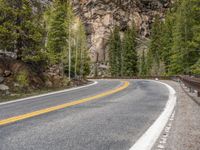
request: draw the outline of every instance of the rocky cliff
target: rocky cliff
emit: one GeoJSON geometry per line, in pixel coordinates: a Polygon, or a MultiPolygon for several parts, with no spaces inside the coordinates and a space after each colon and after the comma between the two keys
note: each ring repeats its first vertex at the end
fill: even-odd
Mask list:
{"type": "Polygon", "coordinates": [[[100,62],[104,62],[108,59],[107,56],[107,44],[109,36],[114,26],[116,25],[120,27],[122,32],[129,26],[134,22],[137,28],[139,35],[139,39],[145,39],[149,37],[150,33],[151,25],[153,22],[155,16],[158,15],[163,18],[165,10],[170,6],[170,0],[73,0],[73,7],[75,12],[83,21],[86,27],[87,34],[90,48],[91,56],[93,62],[99,61],[100,62]]]}

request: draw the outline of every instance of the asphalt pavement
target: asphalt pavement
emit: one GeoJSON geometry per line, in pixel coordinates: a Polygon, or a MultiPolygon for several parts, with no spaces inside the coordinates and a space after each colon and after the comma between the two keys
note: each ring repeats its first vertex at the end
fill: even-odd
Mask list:
{"type": "MultiPolygon", "coordinates": [[[[126,80],[130,83],[128,87],[116,93],[94,99],[90,101],[54,111],[37,116],[0,126],[0,150],[128,150],[136,141],[151,125],[158,117],[163,110],[168,99],[169,91],[164,85],[152,81],[142,80],[126,80]]],[[[119,88],[125,84],[119,80],[97,80],[99,83],[88,87],[62,93],[42,97],[3,105],[0,105],[0,121],[9,118],[44,109],[51,107],[60,105],[104,93],[111,90],[119,88]]]]}

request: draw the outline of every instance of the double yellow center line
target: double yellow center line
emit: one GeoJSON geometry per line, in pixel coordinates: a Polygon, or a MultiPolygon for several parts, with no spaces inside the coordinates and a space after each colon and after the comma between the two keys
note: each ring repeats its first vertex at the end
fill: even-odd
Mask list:
{"type": "Polygon", "coordinates": [[[80,104],[96,99],[104,97],[118,92],[123,90],[129,86],[129,82],[125,81],[121,81],[123,82],[123,85],[117,88],[100,94],[93,96],[78,100],[77,100],[70,102],[55,106],[39,110],[17,116],[11,117],[12,118],[8,118],[1,120],[0,121],[0,126],[3,125],[4,125],[15,122],[29,118],[41,115],[47,113],[51,112],[65,108],[76,105],[80,104]]]}

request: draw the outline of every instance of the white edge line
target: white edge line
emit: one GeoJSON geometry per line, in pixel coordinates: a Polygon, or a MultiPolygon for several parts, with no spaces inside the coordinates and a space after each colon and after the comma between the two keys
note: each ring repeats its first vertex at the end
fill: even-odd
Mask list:
{"type": "Polygon", "coordinates": [[[44,94],[36,95],[38,96],[33,96],[25,98],[14,100],[6,102],[4,102],[0,103],[0,107],[2,105],[6,105],[7,104],[19,102],[32,99],[37,98],[38,98],[51,95],[62,93],[75,90],[80,89],[87,87],[92,86],[98,83],[97,81],[93,81],[93,82],[94,83],[90,84],[84,86],[76,87],[64,90],[53,92],[48,93],[44,94]]]}
{"type": "MultiPolygon", "coordinates": [[[[175,90],[172,87],[165,83],[157,81],[153,81],[164,85],[168,88],[169,92],[169,96],[168,101],[164,109],[164,110],[154,123],[150,126],[147,130],[136,142],[129,150],[151,150],[152,148],[155,144],[163,130],[167,123],[176,105],[176,99],[177,99],[175,90]]],[[[149,80],[152,81],[154,80],[149,80]]]]}

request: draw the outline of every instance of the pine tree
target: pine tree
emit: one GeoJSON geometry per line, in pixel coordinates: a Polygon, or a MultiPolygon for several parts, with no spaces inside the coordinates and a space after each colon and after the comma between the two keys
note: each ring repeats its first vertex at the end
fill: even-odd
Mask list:
{"type": "Polygon", "coordinates": [[[125,33],[123,41],[123,45],[122,58],[121,57],[122,62],[121,67],[122,65],[122,76],[136,76],[138,72],[137,61],[138,61],[137,57],[136,44],[137,46],[136,39],[136,32],[134,24],[133,24],[131,29],[128,29],[125,33]]]}
{"type": "Polygon", "coordinates": [[[67,13],[68,7],[68,3],[64,1],[60,0],[54,0],[53,3],[53,7],[49,9],[52,9],[50,15],[51,18],[48,20],[50,20],[49,24],[48,38],[47,47],[49,55],[50,60],[52,64],[58,64],[63,63],[64,55],[65,57],[64,52],[66,52],[67,46],[68,32],[67,13]]]}
{"type": "Polygon", "coordinates": [[[144,50],[143,49],[142,55],[140,61],[140,76],[145,76],[147,73],[146,62],[146,58],[144,50]]]}
{"type": "Polygon", "coordinates": [[[110,71],[112,76],[119,77],[121,73],[122,51],[121,40],[120,36],[120,32],[119,27],[115,27],[111,35],[109,43],[109,55],[110,71]]]}
{"type": "Polygon", "coordinates": [[[200,38],[199,34],[200,30],[200,19],[199,21],[200,13],[199,9],[200,7],[200,3],[196,0],[180,0],[175,3],[173,7],[169,9],[169,11],[166,16],[164,22],[156,23],[158,21],[155,21],[152,31],[151,42],[149,50],[147,54],[147,67],[148,73],[152,75],[156,75],[160,74],[160,70],[163,66],[159,65],[164,63],[165,75],[169,75],[186,74],[195,73],[195,74],[199,73],[200,51],[199,49],[200,45],[200,38]]]}
{"type": "Polygon", "coordinates": [[[155,19],[151,33],[151,40],[148,53],[147,54],[147,68],[148,74],[154,75],[158,75],[160,73],[159,70],[160,70],[161,56],[162,43],[161,39],[162,27],[161,23],[162,24],[159,18],[159,16],[156,16],[155,19]]]}
{"type": "Polygon", "coordinates": [[[15,40],[17,39],[17,35],[16,32],[12,32],[16,30],[15,22],[16,18],[16,15],[14,9],[4,0],[0,0],[0,48],[1,50],[10,51],[14,52],[15,50],[15,40]]]}
{"type": "Polygon", "coordinates": [[[114,32],[112,32],[110,37],[109,40],[110,38],[109,43],[109,62],[110,68],[111,76],[114,76],[116,72],[115,69],[115,64],[116,60],[115,59],[116,57],[114,51],[115,51],[114,38],[114,32]]]}
{"type": "Polygon", "coordinates": [[[200,9],[200,4],[198,0],[193,0],[192,3],[192,8],[191,10],[193,15],[194,23],[193,27],[192,28],[193,36],[192,41],[188,44],[190,44],[191,48],[196,54],[195,58],[199,60],[195,63],[195,64],[191,66],[191,71],[193,74],[197,74],[200,75],[200,33],[199,35],[200,31],[200,14],[199,7],[200,9]]]}
{"type": "Polygon", "coordinates": [[[1,14],[0,21],[0,41],[1,49],[9,51],[13,51],[17,52],[18,59],[22,59],[28,61],[28,60],[35,61],[39,61],[42,57],[42,50],[41,52],[43,38],[43,34],[44,30],[41,24],[41,14],[38,12],[34,12],[33,9],[38,10],[40,6],[39,3],[33,3],[28,0],[17,0],[19,1],[13,0],[8,1],[4,0],[0,0],[0,8],[1,6],[0,13],[1,14]]]}
{"type": "Polygon", "coordinates": [[[84,27],[80,20],[77,21],[77,20],[73,12],[72,7],[69,1],[55,0],[53,4],[53,7],[48,11],[46,16],[47,24],[51,24],[47,26],[48,32],[48,38],[47,47],[50,59],[52,64],[60,64],[64,70],[65,73],[70,77],[77,76],[78,75],[82,77],[84,77],[88,75],[90,70],[89,69],[89,65],[90,59],[88,53],[87,44],[87,40],[84,27]]]}
{"type": "Polygon", "coordinates": [[[194,22],[194,15],[191,10],[192,10],[192,2],[187,0],[182,0],[181,4],[177,11],[176,22],[175,28],[173,36],[173,46],[172,51],[173,53],[171,57],[171,63],[170,70],[171,74],[189,74],[190,72],[190,67],[197,61],[196,54],[198,53],[191,49],[190,42],[192,41],[193,35],[194,34],[192,30],[194,22]]]}
{"type": "Polygon", "coordinates": [[[83,25],[80,21],[79,24],[78,32],[80,32],[76,35],[78,35],[78,41],[79,45],[78,50],[79,48],[78,54],[79,54],[77,58],[79,69],[80,70],[79,73],[82,77],[84,77],[88,75],[90,71],[89,62],[90,62],[89,53],[87,45],[87,40],[85,30],[83,25]]]}
{"type": "Polygon", "coordinates": [[[123,56],[122,47],[122,43],[120,35],[120,30],[117,26],[114,32],[114,40],[115,50],[114,52],[116,56],[116,62],[115,66],[116,74],[117,77],[121,76],[122,64],[122,54],[123,56]]]}
{"type": "Polygon", "coordinates": [[[171,60],[170,58],[172,50],[173,42],[173,28],[175,24],[174,23],[175,21],[174,12],[169,12],[166,16],[165,21],[161,24],[162,26],[162,31],[160,36],[161,40],[161,51],[160,49],[161,55],[161,61],[164,63],[165,67],[165,73],[166,75],[169,74],[170,64],[171,60]]]}

